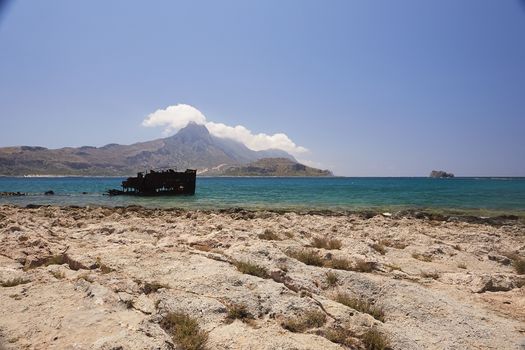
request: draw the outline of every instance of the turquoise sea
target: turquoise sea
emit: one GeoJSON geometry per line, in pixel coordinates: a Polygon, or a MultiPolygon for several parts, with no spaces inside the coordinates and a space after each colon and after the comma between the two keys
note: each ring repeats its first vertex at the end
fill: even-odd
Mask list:
{"type": "Polygon", "coordinates": [[[106,190],[112,188],[119,188],[122,178],[92,178],[84,177],[36,178],[0,177],[0,192],[25,192],[28,196],[16,197],[0,197],[0,204],[14,204],[23,206],[30,204],[125,206],[134,204],[149,207],[173,207],[199,209],[210,209],[240,207],[251,209],[281,209],[378,210],[397,210],[407,208],[418,208],[430,210],[453,210],[477,212],[481,213],[486,212],[525,213],[525,178],[465,178],[443,179],[419,178],[352,178],[344,177],[322,178],[254,178],[198,177],[196,196],[144,198],[123,196],[111,197],[103,195],[106,190]],[[43,193],[49,190],[56,192],[54,196],[44,196],[43,193]]]}

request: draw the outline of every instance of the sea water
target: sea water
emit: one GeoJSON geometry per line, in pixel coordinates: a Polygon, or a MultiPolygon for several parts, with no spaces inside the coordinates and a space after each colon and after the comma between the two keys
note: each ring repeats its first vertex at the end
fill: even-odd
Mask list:
{"type": "Polygon", "coordinates": [[[140,205],[148,207],[171,208],[210,209],[240,207],[251,209],[317,209],[340,210],[363,210],[367,209],[394,210],[405,208],[439,209],[473,211],[498,211],[510,213],[525,213],[525,178],[463,178],[443,179],[421,178],[362,178],[340,177],[312,178],[280,177],[197,177],[196,196],[156,197],[109,196],[103,194],[110,188],[119,188],[123,178],[91,177],[35,177],[31,178],[11,177],[0,177],[0,192],[24,192],[27,196],[13,197],[0,197],[0,204],[14,204],[24,206],[28,204],[125,206],[130,205],[140,205]],[[46,196],[43,192],[52,190],[55,194],[46,196]]]}

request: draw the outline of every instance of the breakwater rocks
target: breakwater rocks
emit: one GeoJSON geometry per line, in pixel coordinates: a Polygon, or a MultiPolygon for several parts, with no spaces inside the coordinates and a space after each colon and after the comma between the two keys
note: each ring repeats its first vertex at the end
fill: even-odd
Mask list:
{"type": "Polygon", "coordinates": [[[106,349],[182,349],[182,343],[204,349],[482,349],[518,349],[525,339],[525,224],[511,216],[501,225],[451,220],[414,213],[403,215],[375,215],[248,211],[237,209],[218,211],[159,210],[136,207],[121,208],[33,206],[26,208],[0,205],[0,304],[6,317],[0,317],[0,349],[59,348],[106,349]]]}

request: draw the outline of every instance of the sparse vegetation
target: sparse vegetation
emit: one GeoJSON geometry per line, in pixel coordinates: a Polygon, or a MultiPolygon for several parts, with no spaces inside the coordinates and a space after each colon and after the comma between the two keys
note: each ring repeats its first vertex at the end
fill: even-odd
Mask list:
{"type": "Polygon", "coordinates": [[[407,247],[409,245],[405,243],[404,242],[388,240],[389,239],[379,240],[379,244],[388,247],[398,249],[403,249],[407,247]]]}
{"type": "Polygon", "coordinates": [[[166,284],[161,283],[157,282],[145,282],[141,289],[144,294],[148,295],[152,293],[155,293],[160,289],[164,288],[169,289],[169,286],[166,284]]]}
{"type": "Polygon", "coordinates": [[[65,274],[64,272],[59,270],[54,270],[56,271],[51,271],[51,274],[57,279],[63,279],[65,278],[65,274]]]}
{"type": "Polygon", "coordinates": [[[374,243],[370,245],[370,247],[382,255],[384,255],[386,254],[386,250],[385,246],[380,243],[374,243]]]}
{"type": "Polygon", "coordinates": [[[402,268],[400,266],[393,264],[386,264],[385,266],[389,268],[390,270],[390,272],[395,270],[400,271],[402,271],[402,268]]]}
{"type": "Polygon", "coordinates": [[[367,262],[363,260],[357,259],[353,265],[350,260],[343,258],[332,258],[327,260],[323,259],[317,251],[310,249],[305,249],[298,251],[290,251],[285,254],[308,265],[331,268],[339,270],[355,271],[360,272],[372,272],[376,267],[374,262],[367,262]]]}
{"type": "Polygon", "coordinates": [[[517,273],[521,275],[525,274],[525,259],[521,258],[518,258],[513,260],[513,265],[517,273]]]}
{"type": "Polygon", "coordinates": [[[460,245],[458,244],[454,245],[453,244],[453,248],[458,251],[462,251],[462,249],[460,245]]]}
{"type": "Polygon", "coordinates": [[[351,262],[347,259],[341,258],[332,258],[332,259],[325,262],[325,266],[328,267],[335,269],[342,270],[352,270],[351,262]]]}
{"type": "Polygon", "coordinates": [[[414,252],[411,256],[415,259],[426,262],[430,262],[432,261],[432,257],[428,255],[425,255],[420,253],[414,252]]]}
{"type": "Polygon", "coordinates": [[[372,304],[365,300],[356,298],[351,296],[346,293],[340,292],[334,296],[334,301],[349,307],[357,311],[369,314],[376,319],[384,323],[384,311],[379,307],[372,304]]]}
{"type": "Polygon", "coordinates": [[[425,278],[430,278],[435,280],[439,278],[440,275],[439,274],[437,271],[423,271],[422,273],[421,271],[421,276],[425,278]]]}
{"type": "Polygon", "coordinates": [[[330,341],[334,343],[340,344],[347,347],[352,349],[357,348],[357,343],[355,338],[351,332],[344,328],[340,326],[336,326],[329,329],[321,333],[321,335],[330,341]]]}
{"type": "Polygon", "coordinates": [[[206,343],[208,339],[208,334],[202,330],[200,328],[197,320],[186,314],[181,312],[173,312],[168,314],[161,320],[160,325],[172,338],[175,343],[183,350],[202,350],[206,349],[206,343]]]}
{"type": "Polygon", "coordinates": [[[237,269],[242,273],[251,275],[262,278],[269,278],[270,276],[266,268],[260,266],[250,262],[246,261],[235,261],[234,264],[237,269]]]}
{"type": "Polygon", "coordinates": [[[92,276],[91,277],[89,272],[85,272],[81,274],[76,278],[78,279],[82,279],[86,281],[91,283],[95,281],[94,280],[92,276]]]}
{"type": "Polygon", "coordinates": [[[227,307],[228,309],[228,314],[226,318],[228,322],[232,322],[236,319],[238,319],[244,322],[248,321],[253,320],[253,316],[248,310],[246,305],[242,304],[232,304],[227,307]]]}
{"type": "Polygon", "coordinates": [[[514,268],[517,274],[521,275],[525,274],[525,258],[524,258],[520,256],[516,253],[510,252],[506,252],[502,254],[512,261],[512,265],[514,268]]]}
{"type": "Polygon", "coordinates": [[[111,268],[102,262],[100,257],[97,257],[94,266],[94,268],[96,268],[100,269],[103,274],[106,274],[114,271],[115,270],[111,268]]]}
{"type": "Polygon", "coordinates": [[[339,249],[343,246],[340,240],[328,238],[326,237],[314,237],[312,240],[311,245],[316,248],[321,248],[331,250],[339,249]]]}
{"type": "Polygon", "coordinates": [[[3,287],[12,287],[23,284],[29,283],[30,281],[29,279],[21,277],[17,277],[9,280],[3,281],[2,280],[1,285],[3,287]]]}
{"type": "Polygon", "coordinates": [[[366,350],[385,350],[390,349],[389,340],[375,328],[371,328],[360,337],[366,350]]]}
{"type": "Polygon", "coordinates": [[[284,234],[288,239],[290,239],[294,237],[293,233],[288,231],[285,231],[284,234]]]}
{"type": "Polygon", "coordinates": [[[282,240],[278,235],[271,230],[269,229],[265,229],[265,231],[261,234],[258,235],[259,240],[260,239],[267,240],[274,240],[278,241],[282,240]]]}
{"type": "Polygon", "coordinates": [[[329,287],[335,287],[337,284],[339,280],[338,275],[335,273],[330,271],[326,273],[326,283],[328,286],[329,287]]]}
{"type": "Polygon", "coordinates": [[[376,263],[374,262],[365,261],[361,259],[357,259],[355,263],[353,268],[352,269],[353,271],[362,272],[371,272],[375,269],[376,265],[376,263]]]}
{"type": "Polygon", "coordinates": [[[292,251],[287,253],[289,256],[302,262],[307,265],[319,266],[323,266],[324,265],[324,261],[317,251],[309,249],[302,249],[304,250],[296,251],[292,251]]]}
{"type": "Polygon", "coordinates": [[[283,328],[296,333],[300,333],[312,328],[317,328],[323,326],[326,322],[326,315],[322,311],[316,310],[310,310],[298,317],[285,319],[281,324],[283,328]]]}
{"type": "Polygon", "coordinates": [[[467,269],[467,265],[463,262],[461,262],[457,264],[457,267],[463,269],[467,269]]]}

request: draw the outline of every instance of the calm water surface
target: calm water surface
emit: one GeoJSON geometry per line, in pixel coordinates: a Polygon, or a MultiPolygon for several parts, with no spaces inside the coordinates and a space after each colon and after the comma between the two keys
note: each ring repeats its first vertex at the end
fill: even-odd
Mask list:
{"type": "Polygon", "coordinates": [[[144,198],[122,196],[112,197],[102,195],[106,190],[112,188],[119,188],[122,178],[19,178],[5,177],[0,179],[0,192],[26,192],[29,196],[19,197],[0,197],[0,204],[10,203],[19,205],[36,204],[122,206],[136,204],[151,207],[173,207],[207,209],[235,207],[281,209],[303,208],[308,209],[356,210],[371,208],[392,209],[407,208],[489,210],[513,212],[525,212],[525,178],[466,178],[444,179],[416,178],[229,178],[222,177],[212,178],[197,178],[197,191],[195,196],[183,197],[144,198]],[[55,196],[44,196],[43,192],[54,190],[55,196]]]}

